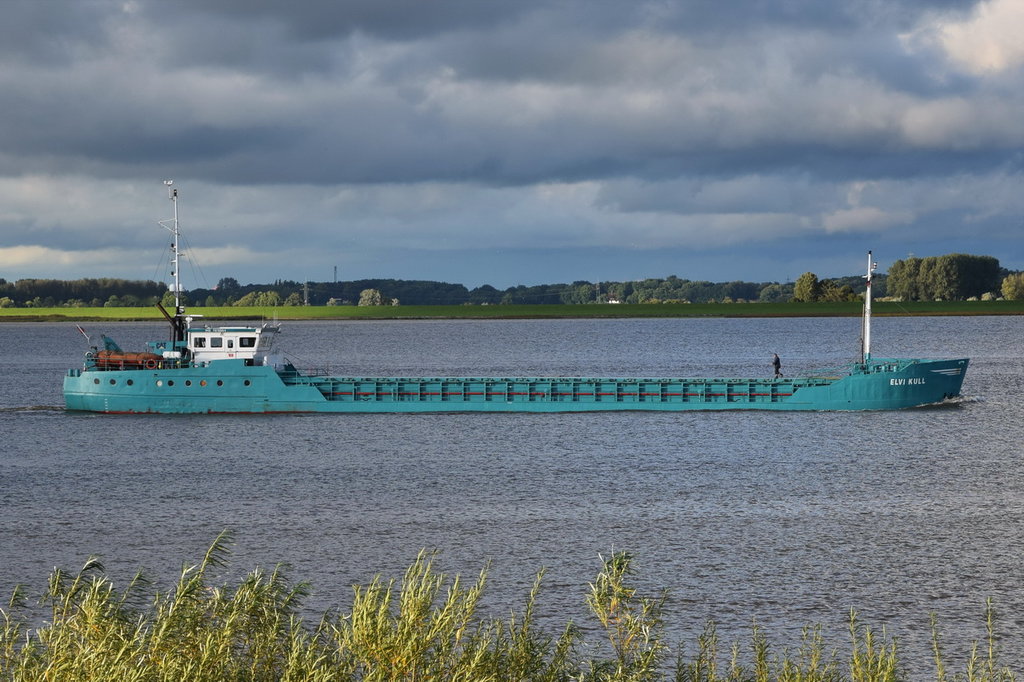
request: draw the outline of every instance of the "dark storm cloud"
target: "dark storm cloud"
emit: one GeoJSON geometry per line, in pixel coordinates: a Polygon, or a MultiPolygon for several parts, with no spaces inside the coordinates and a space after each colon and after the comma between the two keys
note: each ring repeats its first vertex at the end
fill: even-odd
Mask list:
{"type": "MultiPolygon", "coordinates": [[[[502,23],[544,4],[533,2],[481,2],[477,0],[391,0],[384,2],[377,0],[316,0],[297,3],[284,3],[274,0],[180,0],[175,6],[182,8],[195,19],[202,16],[217,16],[232,22],[271,22],[284,26],[289,38],[302,42],[344,38],[356,31],[388,39],[407,40],[455,30],[477,29],[502,23]]],[[[151,5],[150,10],[159,11],[159,7],[151,5]]]]}
{"type": "Polygon", "coordinates": [[[78,2],[41,2],[34,0],[5,0],[2,5],[2,20],[0,24],[0,53],[8,65],[31,64],[44,64],[56,66],[73,62],[84,46],[105,44],[108,36],[105,25],[111,10],[116,4],[107,0],[82,0],[78,2]]]}
{"type": "MultiPolygon", "coordinates": [[[[38,152],[122,168],[149,160],[158,165],[190,160],[212,179],[322,183],[445,180],[521,183],[633,174],[647,177],[699,173],[732,173],[751,163],[754,169],[799,167],[837,177],[888,167],[892,155],[907,173],[946,163],[945,150],[908,149],[893,111],[867,111],[878,119],[854,128],[838,119],[833,130],[814,117],[830,114],[826,101],[799,101],[816,95],[815,82],[856,78],[867,92],[834,92],[846,108],[873,105],[853,98],[929,94],[920,64],[898,50],[893,34],[865,45],[858,34],[878,7],[871,3],[732,3],[725,7],[699,3],[482,3],[470,0],[445,2],[312,2],[295,4],[223,1],[206,3],[83,3],[93,11],[44,18],[66,50],[89,55],[139,29],[135,51],[149,53],[163,69],[190,68],[258,75],[272,55],[273,78],[240,86],[229,76],[203,89],[201,103],[181,77],[154,82],[150,73],[103,63],[72,81],[39,90],[36,79],[15,80],[8,89],[10,126],[4,150],[20,156],[38,152]],[[788,54],[784,37],[772,46],[746,35],[769,24],[791,34],[799,48],[788,54]],[[312,102],[260,115],[277,90],[281,98],[313,97],[312,102]],[[788,73],[776,84],[763,84],[762,60],[776,59],[788,73]],[[630,103],[656,92],[662,101],[647,109],[630,103]],[[366,58],[359,54],[387,53],[393,47],[378,40],[399,40],[398,54],[366,58]],[[274,155],[272,169],[253,160],[261,153],[274,155]],[[83,35],[72,34],[76,19],[85,16],[83,35]],[[360,46],[355,32],[379,39],[360,46]],[[219,111],[203,112],[220,98],[227,100],[219,111]],[[709,31],[716,34],[714,48],[707,47],[709,31]],[[760,101],[737,102],[750,92],[760,101]],[[508,101],[488,109],[487,99],[508,101]]],[[[921,7],[915,3],[899,3],[883,13],[910,19],[921,7]]],[[[999,146],[1002,140],[977,140],[975,150],[999,146]]],[[[961,149],[948,162],[962,163],[961,149]]]]}
{"type": "MultiPolygon", "coordinates": [[[[774,25],[827,28],[841,30],[858,26],[883,24],[909,28],[922,12],[938,9],[969,11],[974,5],[960,0],[909,0],[886,2],[879,0],[854,0],[842,3],[824,3],[817,0],[752,0],[726,3],[641,0],[626,3],[615,0],[522,0],[518,2],[490,2],[478,0],[392,0],[384,3],[377,0],[314,0],[291,4],[270,0],[181,0],[174,5],[197,17],[218,16],[234,22],[269,21],[285,26],[289,35],[300,41],[333,39],[357,32],[389,39],[407,40],[460,31],[484,31],[512,24],[531,16],[542,16],[554,34],[575,26],[615,33],[628,25],[675,32],[705,34],[709,31],[728,33],[774,25]]],[[[149,9],[160,14],[174,13],[164,4],[149,4],[149,9]]]]}

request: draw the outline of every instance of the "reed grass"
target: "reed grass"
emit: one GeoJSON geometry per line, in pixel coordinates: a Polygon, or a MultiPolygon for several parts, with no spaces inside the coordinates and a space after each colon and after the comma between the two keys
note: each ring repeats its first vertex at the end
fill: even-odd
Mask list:
{"type": "MultiPolygon", "coordinates": [[[[157,591],[140,573],[118,591],[97,559],[90,558],[76,574],[54,569],[39,602],[45,613],[34,626],[28,620],[40,616],[20,587],[0,610],[0,679],[27,682],[36,680],[130,682],[177,680],[222,681],[533,680],[552,682],[652,681],[703,682],[883,682],[906,679],[896,639],[861,624],[855,612],[849,613],[849,640],[844,647],[827,645],[819,627],[806,627],[795,649],[773,649],[764,630],[754,624],[749,649],[735,643],[724,653],[713,621],[706,624],[691,655],[682,648],[673,656],[664,634],[665,594],[643,596],[635,583],[633,556],[619,551],[604,560],[585,600],[593,621],[579,627],[570,621],[560,632],[544,632],[534,621],[544,571],[539,572],[522,610],[501,618],[480,616],[479,609],[489,573],[486,565],[472,582],[437,572],[434,553],[421,552],[400,580],[378,578],[354,589],[351,605],[343,612],[329,612],[310,625],[299,613],[310,586],[290,581],[282,565],[268,572],[257,568],[233,584],[219,584],[214,577],[228,560],[231,536],[223,532],[198,564],[184,566],[172,587],[157,591]]],[[[987,641],[973,646],[963,672],[951,674],[946,667],[937,620],[931,617],[936,682],[1009,682],[1015,675],[998,661],[995,611],[990,600],[985,609],[987,641]]]]}

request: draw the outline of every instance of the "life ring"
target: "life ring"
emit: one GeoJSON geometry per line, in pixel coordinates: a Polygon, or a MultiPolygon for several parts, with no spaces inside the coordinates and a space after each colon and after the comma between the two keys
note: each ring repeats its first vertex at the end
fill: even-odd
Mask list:
{"type": "Polygon", "coordinates": [[[157,369],[157,364],[156,360],[152,359],[146,359],[144,362],[145,369],[157,369]]]}

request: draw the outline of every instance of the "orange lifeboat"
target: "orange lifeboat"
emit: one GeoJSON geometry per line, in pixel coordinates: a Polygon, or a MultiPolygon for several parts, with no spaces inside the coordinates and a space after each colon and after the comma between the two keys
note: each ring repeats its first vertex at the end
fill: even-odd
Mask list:
{"type": "Polygon", "coordinates": [[[157,369],[163,357],[153,353],[143,352],[130,352],[107,350],[96,351],[93,358],[98,369],[157,369]]]}

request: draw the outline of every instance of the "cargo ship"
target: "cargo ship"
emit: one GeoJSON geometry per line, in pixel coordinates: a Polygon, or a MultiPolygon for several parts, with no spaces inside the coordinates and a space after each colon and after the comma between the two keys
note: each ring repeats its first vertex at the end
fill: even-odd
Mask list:
{"type": "Polygon", "coordinates": [[[873,358],[870,351],[872,280],[876,265],[868,251],[860,358],[841,373],[799,377],[747,378],[424,377],[351,377],[300,370],[273,346],[279,325],[211,326],[188,314],[180,299],[177,190],[166,180],[174,218],[158,222],[172,233],[171,257],[175,303],[174,315],[159,306],[170,326],[168,339],[148,342],[145,352],[126,352],[104,335],[102,350],[94,346],[87,352],[83,367],[68,370],[62,383],[67,411],[129,414],[524,412],[743,410],[829,411],[901,409],[955,402],[959,398],[969,359],[913,359],[873,358]]]}

